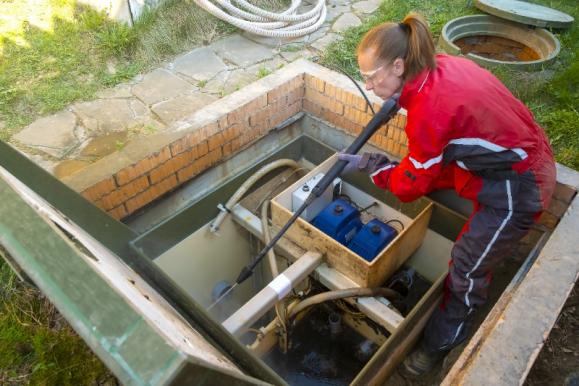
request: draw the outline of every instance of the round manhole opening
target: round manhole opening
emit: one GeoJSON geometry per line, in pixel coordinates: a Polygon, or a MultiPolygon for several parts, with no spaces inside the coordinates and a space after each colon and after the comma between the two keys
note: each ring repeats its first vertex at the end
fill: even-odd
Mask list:
{"type": "Polygon", "coordinates": [[[553,34],[544,29],[531,27],[487,15],[474,15],[453,19],[444,26],[438,45],[447,52],[457,55],[464,55],[481,64],[486,66],[503,65],[526,70],[538,70],[557,56],[560,50],[560,43],[553,34]]]}
{"type": "Polygon", "coordinates": [[[453,43],[458,46],[464,55],[471,53],[489,59],[510,62],[526,62],[540,60],[541,56],[538,52],[527,46],[522,43],[507,38],[492,36],[473,36],[456,39],[453,43]]]}

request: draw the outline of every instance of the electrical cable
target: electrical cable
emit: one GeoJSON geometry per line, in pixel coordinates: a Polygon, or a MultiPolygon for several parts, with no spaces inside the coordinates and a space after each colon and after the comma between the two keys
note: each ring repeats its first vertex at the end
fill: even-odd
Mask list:
{"type": "Polygon", "coordinates": [[[385,224],[394,223],[392,222],[400,224],[401,228],[400,232],[401,232],[405,229],[404,225],[401,220],[396,219],[392,219],[384,222],[385,224]]]}
{"type": "Polygon", "coordinates": [[[333,66],[329,65],[325,65],[329,68],[335,71],[337,71],[341,73],[350,79],[358,90],[359,90],[365,100],[368,107],[372,112],[373,115],[377,114],[376,113],[367,95],[362,89],[357,81],[350,75],[343,70],[338,67],[333,66]]]}

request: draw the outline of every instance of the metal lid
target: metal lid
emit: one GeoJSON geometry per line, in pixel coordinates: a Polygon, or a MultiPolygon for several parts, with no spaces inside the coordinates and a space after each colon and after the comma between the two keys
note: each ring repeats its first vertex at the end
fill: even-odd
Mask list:
{"type": "Polygon", "coordinates": [[[567,14],[554,9],[539,5],[515,0],[475,0],[474,5],[479,9],[485,12],[501,18],[539,27],[569,28],[574,21],[573,17],[567,14]]]}

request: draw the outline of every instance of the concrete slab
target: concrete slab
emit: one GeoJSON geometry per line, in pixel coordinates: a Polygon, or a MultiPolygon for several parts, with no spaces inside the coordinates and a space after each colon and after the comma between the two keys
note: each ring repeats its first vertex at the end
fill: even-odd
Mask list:
{"type": "Polygon", "coordinates": [[[119,132],[109,133],[95,138],[90,141],[84,148],[81,152],[81,156],[88,157],[102,158],[107,155],[111,154],[119,149],[119,147],[123,146],[127,140],[128,136],[128,131],[123,131],[119,132]]]}
{"type": "Polygon", "coordinates": [[[73,111],[77,114],[83,126],[86,128],[90,135],[97,133],[103,133],[124,131],[134,127],[151,123],[152,119],[147,108],[143,103],[133,97],[132,99],[102,99],[94,101],[80,103],[72,106],[73,111]]]}
{"type": "Polygon", "coordinates": [[[156,104],[151,107],[151,109],[161,120],[164,124],[169,125],[169,124],[182,119],[217,99],[217,97],[207,93],[193,93],[156,104]]]}
{"type": "Polygon", "coordinates": [[[382,0],[365,0],[367,1],[362,1],[354,3],[352,6],[353,9],[361,13],[368,14],[372,13],[377,10],[380,5],[381,1],[382,0]]]}
{"type": "Polygon", "coordinates": [[[213,43],[210,47],[212,49],[222,58],[236,65],[245,67],[271,58],[276,54],[273,49],[265,47],[239,35],[236,34],[213,43]]]}
{"type": "Polygon", "coordinates": [[[77,122],[76,116],[72,112],[64,111],[57,114],[39,119],[12,137],[12,138],[25,145],[42,151],[45,153],[57,158],[61,158],[72,149],[80,144],[75,135],[75,129],[77,122]]]}
{"type": "Polygon", "coordinates": [[[210,48],[203,47],[194,50],[178,58],[174,62],[174,70],[189,77],[198,81],[203,81],[211,79],[218,73],[228,68],[223,62],[210,48]]]}
{"type": "Polygon", "coordinates": [[[54,167],[53,173],[56,178],[60,179],[71,175],[83,169],[88,166],[90,162],[82,160],[65,160],[54,167]]]}
{"type": "Polygon", "coordinates": [[[341,16],[334,22],[332,26],[332,30],[338,32],[342,32],[349,28],[361,25],[362,23],[360,19],[355,14],[351,13],[346,13],[341,16]]]}
{"type": "Polygon", "coordinates": [[[156,103],[173,98],[181,94],[193,91],[196,87],[174,74],[164,69],[157,69],[147,74],[146,74],[141,82],[133,86],[132,93],[149,106],[156,103]]]}

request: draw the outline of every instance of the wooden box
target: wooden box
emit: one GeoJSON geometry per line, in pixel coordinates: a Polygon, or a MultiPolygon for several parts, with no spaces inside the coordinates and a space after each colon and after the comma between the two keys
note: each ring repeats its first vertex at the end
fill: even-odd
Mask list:
{"type": "MultiPolygon", "coordinates": [[[[343,183],[343,193],[352,195],[353,200],[361,207],[365,207],[376,201],[378,204],[368,210],[372,217],[400,220],[404,225],[404,229],[400,231],[395,239],[384,248],[372,262],[367,261],[330,237],[306,221],[300,218],[290,227],[285,236],[305,249],[324,253],[324,261],[363,287],[374,287],[382,285],[406,260],[421,245],[429,223],[433,208],[433,204],[426,200],[424,205],[415,217],[411,218],[396,210],[377,199],[370,196],[353,186],[343,183]]],[[[271,200],[272,224],[277,227],[282,227],[290,218],[292,214],[292,192],[299,188],[307,181],[320,172],[324,173],[329,170],[337,159],[337,155],[333,155],[287,189],[271,200]]],[[[369,219],[362,216],[364,223],[369,219]]]]}

